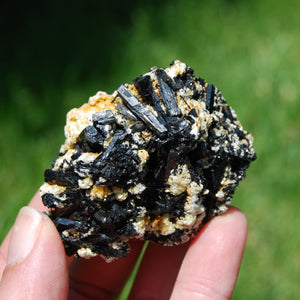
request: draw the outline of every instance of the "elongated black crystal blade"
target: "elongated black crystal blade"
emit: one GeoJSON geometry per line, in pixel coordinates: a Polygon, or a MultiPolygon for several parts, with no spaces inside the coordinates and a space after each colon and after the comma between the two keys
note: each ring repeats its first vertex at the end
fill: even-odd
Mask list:
{"type": "Polygon", "coordinates": [[[167,131],[167,128],[160,122],[159,121],[149,109],[141,102],[123,85],[121,85],[117,90],[119,94],[123,100],[124,103],[132,112],[135,115],[140,119],[155,133],[159,136],[163,136],[167,131]]]}
{"type": "Polygon", "coordinates": [[[211,112],[213,111],[214,103],[214,99],[215,87],[211,84],[210,83],[207,87],[206,94],[206,106],[210,113],[211,112]]]}
{"type": "Polygon", "coordinates": [[[159,88],[162,99],[170,116],[180,116],[181,112],[179,108],[178,108],[176,96],[173,90],[166,82],[163,78],[168,77],[166,73],[159,69],[156,73],[159,83],[159,88]],[[164,76],[161,75],[164,74],[164,76]]]}
{"type": "Polygon", "coordinates": [[[116,107],[119,112],[128,119],[135,121],[137,121],[138,120],[134,114],[125,106],[120,103],[118,103],[116,107]]]}
{"type": "Polygon", "coordinates": [[[134,85],[143,99],[144,103],[151,105],[153,108],[157,113],[157,118],[161,124],[162,123],[165,127],[168,127],[165,121],[166,115],[164,111],[161,106],[161,100],[159,96],[155,93],[153,88],[151,79],[149,75],[145,75],[147,76],[141,76],[137,78],[133,81],[134,85]]]}

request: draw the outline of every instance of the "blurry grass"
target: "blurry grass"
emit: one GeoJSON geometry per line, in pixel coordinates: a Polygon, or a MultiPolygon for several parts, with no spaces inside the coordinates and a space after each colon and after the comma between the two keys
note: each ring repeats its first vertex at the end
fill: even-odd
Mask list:
{"type": "Polygon", "coordinates": [[[118,298],[118,300],[125,300],[127,299],[129,295],[133,285],[139,269],[141,263],[144,255],[148,246],[149,242],[150,241],[146,241],[143,246],[141,250],[140,254],[130,275],[123,289],[118,298]]]}
{"type": "MultiPolygon", "coordinates": [[[[228,102],[236,111],[243,126],[254,135],[258,158],[248,170],[246,181],[242,182],[234,197],[233,203],[246,213],[249,223],[249,236],[239,279],[232,299],[294,299],[299,297],[300,259],[299,219],[300,139],[299,102],[300,62],[300,22],[299,17],[300,1],[251,1],[174,1],[147,1],[128,8],[101,7],[91,0],[92,6],[80,7],[80,1],[75,1],[72,14],[68,17],[62,13],[58,15],[54,14],[57,1],[47,2],[49,14],[39,20],[38,14],[24,20],[25,25],[21,36],[15,28],[12,45],[21,48],[13,50],[16,57],[7,57],[11,64],[6,67],[5,85],[1,99],[2,108],[0,114],[0,150],[1,158],[0,181],[1,194],[0,207],[0,235],[2,239],[12,224],[19,208],[27,203],[43,181],[43,169],[49,167],[64,139],[63,130],[66,112],[72,107],[79,106],[99,90],[111,92],[124,82],[129,82],[155,65],[165,68],[173,59],[180,59],[193,67],[197,76],[202,77],[219,88],[228,102]],[[50,43],[41,39],[44,30],[50,38],[50,43]],[[99,16],[100,10],[109,11],[108,17],[99,16]],[[73,32],[70,23],[78,33],[73,32]]],[[[61,11],[70,9],[63,6],[61,11]]]]}

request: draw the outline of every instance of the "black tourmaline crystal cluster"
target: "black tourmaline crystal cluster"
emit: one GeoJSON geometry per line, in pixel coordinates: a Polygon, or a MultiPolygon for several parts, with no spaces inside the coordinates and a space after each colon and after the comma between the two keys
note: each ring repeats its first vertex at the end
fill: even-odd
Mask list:
{"type": "Polygon", "coordinates": [[[167,70],[154,67],[147,73],[134,80],[132,84],[121,85],[111,96],[100,91],[80,108],[71,110],[68,114],[65,129],[66,142],[61,146],[59,155],[54,161],[51,169],[45,170],[45,181],[40,190],[44,205],[49,208],[48,214],[55,224],[62,238],[67,254],[88,257],[100,255],[109,260],[127,255],[129,251],[128,240],[134,238],[148,240],[165,245],[174,245],[186,242],[208,221],[214,216],[224,213],[240,180],[244,178],[246,169],[256,156],[252,144],[252,136],[243,129],[234,112],[228,105],[218,89],[204,80],[195,77],[192,69],[179,61],[174,61],[167,70]]]}

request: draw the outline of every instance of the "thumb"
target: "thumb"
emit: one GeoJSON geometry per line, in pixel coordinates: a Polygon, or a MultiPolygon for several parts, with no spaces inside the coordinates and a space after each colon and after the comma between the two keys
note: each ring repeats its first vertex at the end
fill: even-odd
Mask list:
{"type": "Polygon", "coordinates": [[[0,299],[14,299],[18,300],[41,299],[56,299],[67,299],[68,287],[68,272],[65,253],[62,243],[54,225],[47,216],[43,215],[33,208],[29,207],[23,207],[20,211],[13,227],[8,249],[7,262],[0,284],[0,299]]]}

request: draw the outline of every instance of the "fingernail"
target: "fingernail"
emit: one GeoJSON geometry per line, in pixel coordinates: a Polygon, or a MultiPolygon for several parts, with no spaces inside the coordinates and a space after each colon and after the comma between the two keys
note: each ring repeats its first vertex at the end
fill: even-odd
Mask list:
{"type": "Polygon", "coordinates": [[[40,225],[41,225],[42,217],[40,213],[36,210],[30,207],[25,207],[21,208],[18,215],[12,230],[12,232],[8,249],[7,265],[14,264],[23,261],[30,253],[38,237],[40,225]]]}

